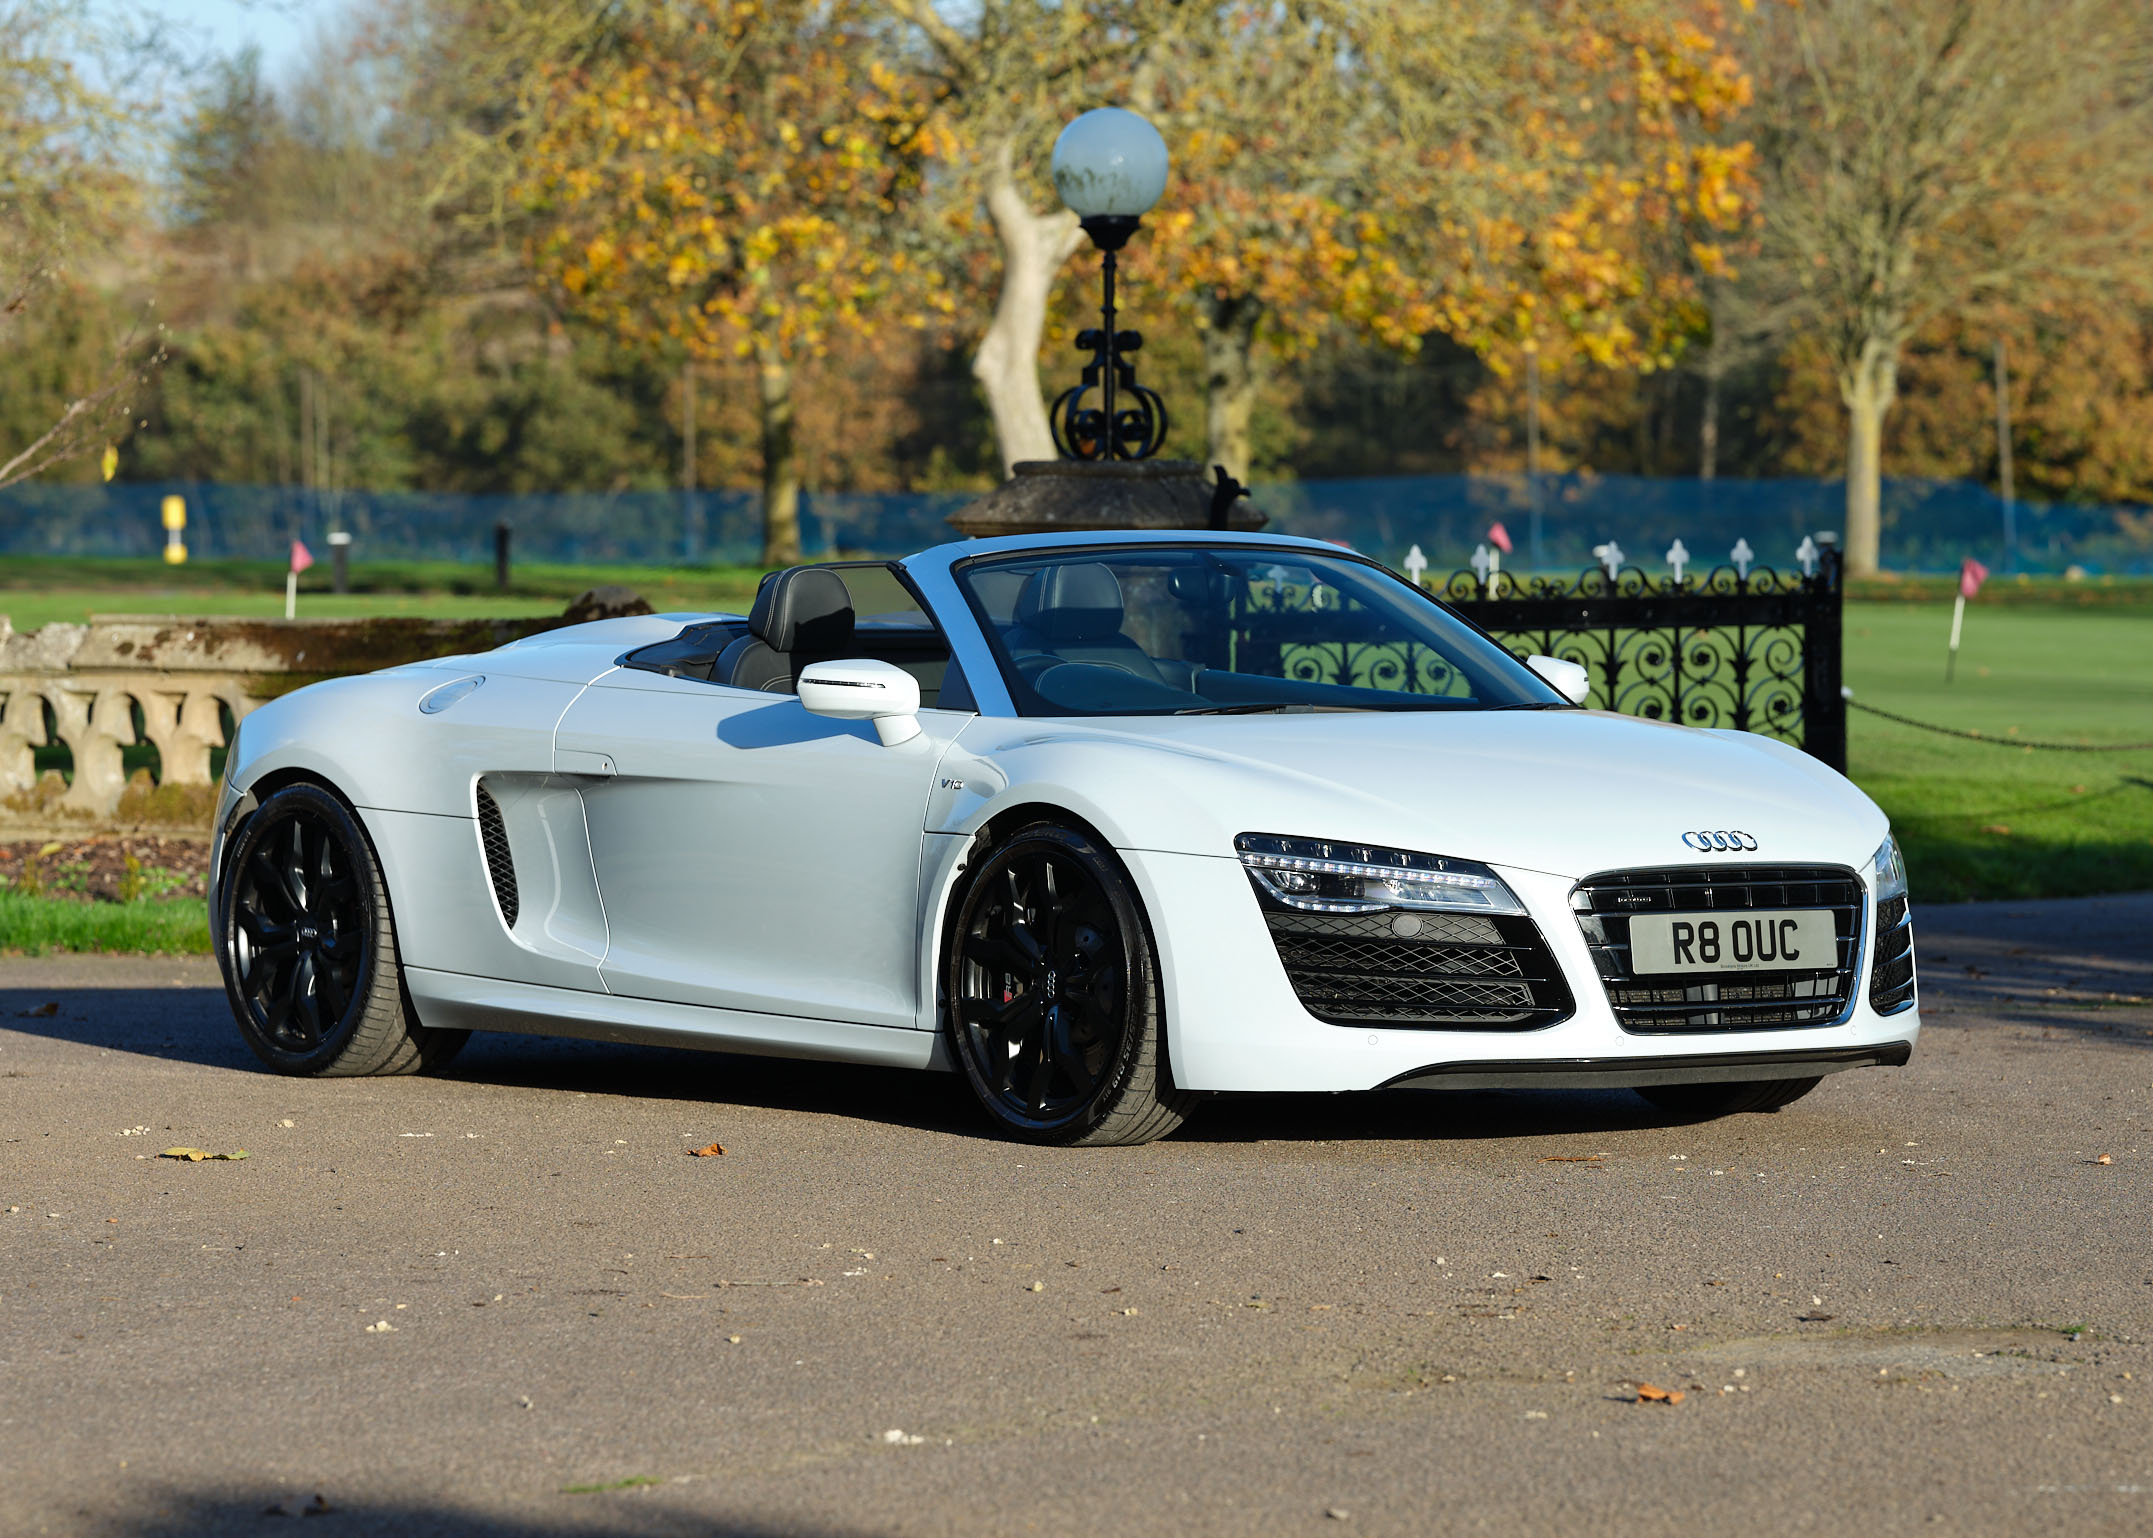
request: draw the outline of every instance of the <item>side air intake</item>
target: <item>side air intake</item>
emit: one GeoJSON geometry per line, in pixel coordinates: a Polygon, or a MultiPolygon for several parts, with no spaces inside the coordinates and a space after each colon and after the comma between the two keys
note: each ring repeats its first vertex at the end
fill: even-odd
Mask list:
{"type": "Polygon", "coordinates": [[[504,821],[498,805],[484,785],[480,784],[476,790],[477,819],[481,844],[491,884],[504,925],[512,930],[517,922],[519,903],[516,878],[504,821]]]}

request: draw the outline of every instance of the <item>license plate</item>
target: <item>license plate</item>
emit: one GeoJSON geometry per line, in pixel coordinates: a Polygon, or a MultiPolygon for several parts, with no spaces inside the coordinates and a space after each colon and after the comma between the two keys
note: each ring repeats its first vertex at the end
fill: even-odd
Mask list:
{"type": "Polygon", "coordinates": [[[1837,938],[1833,913],[1816,909],[1707,914],[1635,915],[1629,920],[1632,975],[1833,969],[1837,964],[1837,938]]]}

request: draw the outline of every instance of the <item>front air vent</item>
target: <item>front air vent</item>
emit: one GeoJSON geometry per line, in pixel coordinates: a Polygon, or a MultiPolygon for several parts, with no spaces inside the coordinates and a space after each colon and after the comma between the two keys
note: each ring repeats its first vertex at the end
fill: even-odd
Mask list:
{"type": "Polygon", "coordinates": [[[517,921],[519,906],[516,878],[504,821],[498,805],[484,785],[476,787],[477,819],[481,844],[491,884],[504,925],[513,930],[517,921]]]}
{"type": "Polygon", "coordinates": [[[1876,936],[1870,983],[1870,1006],[1879,1015],[1894,1014],[1911,1006],[1915,1001],[1916,987],[1912,929],[1907,895],[1902,894],[1877,903],[1876,936]]]}

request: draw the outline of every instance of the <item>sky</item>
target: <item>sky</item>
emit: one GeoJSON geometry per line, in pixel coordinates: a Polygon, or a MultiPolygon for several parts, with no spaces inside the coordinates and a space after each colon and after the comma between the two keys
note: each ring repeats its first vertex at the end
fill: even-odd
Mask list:
{"type": "Polygon", "coordinates": [[[320,23],[335,17],[342,9],[341,0],[137,0],[142,9],[160,13],[187,32],[189,42],[199,49],[221,55],[231,55],[250,42],[260,46],[266,79],[277,83],[298,59],[320,23]]]}

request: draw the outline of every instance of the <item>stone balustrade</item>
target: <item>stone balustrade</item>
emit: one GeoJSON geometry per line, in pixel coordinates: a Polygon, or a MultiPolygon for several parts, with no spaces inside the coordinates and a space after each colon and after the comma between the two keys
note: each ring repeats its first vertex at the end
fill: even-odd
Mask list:
{"type": "Polygon", "coordinates": [[[461,622],[404,617],[303,621],[111,615],[19,633],[0,615],[0,833],[101,832],[158,823],[174,831],[205,830],[212,806],[212,750],[227,743],[227,730],[265,700],[321,678],[367,671],[430,657],[480,651],[564,622],[558,618],[461,622]],[[156,747],[160,770],[149,796],[138,795],[123,767],[123,750],[145,739],[156,747]],[[64,788],[36,771],[36,749],[63,743],[72,757],[73,775],[64,788]]]}

